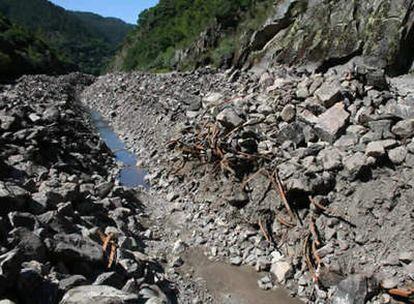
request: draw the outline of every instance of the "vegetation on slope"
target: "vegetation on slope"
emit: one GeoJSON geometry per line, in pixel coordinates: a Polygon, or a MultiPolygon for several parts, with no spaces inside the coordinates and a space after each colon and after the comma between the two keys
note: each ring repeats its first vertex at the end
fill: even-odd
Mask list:
{"type": "Polygon", "coordinates": [[[70,12],[45,0],[0,0],[0,11],[13,22],[33,31],[61,54],[65,56],[67,60],[77,65],[78,69],[83,72],[97,74],[102,70],[115,53],[119,43],[122,41],[132,26],[120,20],[112,18],[105,18],[95,14],[74,12],[70,12]]]}
{"type": "Polygon", "coordinates": [[[55,52],[42,40],[21,27],[14,25],[8,20],[0,14],[0,82],[9,81],[24,74],[36,74],[40,73],[57,74],[62,73],[70,69],[70,65],[62,61],[55,52]]]}
{"type": "MultiPolygon", "coordinates": [[[[195,66],[200,62],[220,65],[224,58],[232,58],[241,44],[241,40],[246,32],[256,29],[266,20],[274,1],[268,0],[160,0],[158,5],[145,11],[140,14],[137,28],[129,35],[123,48],[119,53],[114,63],[114,68],[126,70],[162,70],[176,67],[177,61],[177,51],[188,48],[200,37],[200,33],[213,27],[217,29],[219,38],[207,50],[196,56],[186,56],[185,62],[180,62],[180,66],[189,68],[195,66]]],[[[190,49],[187,53],[191,53],[190,49]]]]}

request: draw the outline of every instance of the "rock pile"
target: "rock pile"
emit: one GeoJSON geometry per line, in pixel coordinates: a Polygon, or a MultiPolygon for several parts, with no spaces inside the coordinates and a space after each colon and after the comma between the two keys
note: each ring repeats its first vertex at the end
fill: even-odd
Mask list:
{"type": "Polygon", "coordinates": [[[310,303],[385,303],[393,301],[385,291],[408,286],[413,279],[414,226],[412,201],[414,194],[411,179],[414,163],[413,135],[414,91],[398,89],[399,79],[393,79],[391,87],[382,71],[366,69],[362,67],[349,67],[340,71],[330,70],[324,74],[309,74],[292,69],[281,68],[274,72],[269,72],[256,79],[244,76],[236,81],[237,72],[231,75],[201,71],[191,74],[148,75],[144,74],[116,74],[102,77],[85,92],[84,100],[90,102],[108,117],[112,116],[115,127],[136,150],[145,143],[145,151],[141,150],[149,166],[153,191],[165,192],[171,213],[185,213],[184,226],[194,233],[180,235],[188,246],[204,246],[208,255],[216,259],[225,259],[235,265],[248,264],[265,273],[258,286],[269,289],[284,285],[295,295],[310,303]]]}
{"type": "Polygon", "coordinates": [[[146,231],[141,224],[144,215],[143,202],[139,192],[118,186],[114,179],[117,171],[112,154],[101,141],[87,119],[87,114],[77,101],[77,92],[94,81],[92,77],[75,74],[57,78],[41,76],[25,76],[14,85],[0,87],[0,295],[1,303],[107,303],[170,303],[160,287],[165,289],[167,285],[159,271],[159,265],[144,254],[142,240],[146,231]]]}

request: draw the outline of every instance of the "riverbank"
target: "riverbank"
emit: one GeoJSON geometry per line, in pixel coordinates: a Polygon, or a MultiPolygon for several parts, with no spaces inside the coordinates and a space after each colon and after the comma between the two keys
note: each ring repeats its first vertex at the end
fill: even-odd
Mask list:
{"type": "MultiPolygon", "coordinates": [[[[337,73],[330,71],[324,75],[309,75],[293,70],[280,69],[257,78],[245,75],[235,81],[236,77],[203,69],[193,73],[158,75],[139,74],[114,74],[101,77],[83,93],[82,100],[107,117],[129,147],[133,148],[150,174],[151,190],[154,195],[153,233],[179,248],[201,248],[210,259],[223,260],[234,265],[251,265],[262,273],[257,285],[266,290],[283,286],[295,296],[309,303],[336,303],[347,298],[354,303],[392,303],[392,288],[409,289],[413,276],[413,207],[410,202],[414,194],[409,182],[412,171],[412,92],[397,88],[404,81],[393,79],[392,87],[379,71],[359,71],[345,68],[337,73]]],[[[182,255],[159,243],[149,244],[155,257],[162,252],[171,252],[163,257],[171,266],[167,273],[173,279],[185,260],[182,255]]]]}
{"type": "Polygon", "coordinates": [[[12,303],[67,303],[152,303],[174,303],[175,292],[166,279],[160,264],[146,255],[143,241],[153,238],[145,229],[146,207],[151,200],[142,191],[121,187],[116,179],[120,169],[115,161],[115,156],[101,140],[95,128],[90,124],[89,113],[85,113],[78,100],[78,94],[95,80],[92,76],[72,74],[63,77],[25,76],[12,85],[2,86],[0,90],[0,241],[0,299],[12,303]]]}

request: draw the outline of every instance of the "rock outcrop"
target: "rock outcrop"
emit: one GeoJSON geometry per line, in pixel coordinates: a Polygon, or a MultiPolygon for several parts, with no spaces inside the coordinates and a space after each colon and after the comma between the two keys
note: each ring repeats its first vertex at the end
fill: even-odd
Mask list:
{"type": "Polygon", "coordinates": [[[254,34],[249,47],[251,59],[259,57],[268,65],[282,64],[312,64],[313,68],[324,71],[335,65],[342,64],[357,56],[361,56],[367,65],[384,69],[390,74],[401,74],[410,70],[414,56],[413,48],[414,34],[413,27],[414,9],[412,1],[398,0],[383,0],[349,1],[345,0],[333,1],[311,0],[283,0],[276,3],[276,12],[261,29],[254,34]]]}

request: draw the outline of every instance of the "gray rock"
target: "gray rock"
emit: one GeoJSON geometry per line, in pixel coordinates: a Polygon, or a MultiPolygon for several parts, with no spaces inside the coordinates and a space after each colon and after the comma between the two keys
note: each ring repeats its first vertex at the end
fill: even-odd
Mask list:
{"type": "Polygon", "coordinates": [[[407,155],[408,152],[405,146],[400,146],[389,151],[388,154],[389,159],[395,164],[397,165],[402,163],[405,159],[407,155]]]}
{"type": "Polygon", "coordinates": [[[365,304],[367,299],[368,293],[368,284],[367,280],[364,276],[358,275],[353,275],[343,280],[337,285],[337,289],[334,295],[332,300],[332,304],[365,304]]]}
{"type": "Polygon", "coordinates": [[[9,183],[5,183],[0,181],[0,215],[4,215],[12,211],[16,211],[22,208],[29,199],[31,194],[19,186],[9,183]]]}
{"type": "Polygon", "coordinates": [[[385,71],[382,69],[374,69],[376,70],[371,70],[367,72],[365,76],[366,78],[366,82],[367,86],[371,86],[379,90],[384,90],[388,89],[388,83],[385,75],[385,71]]]}
{"type": "Polygon", "coordinates": [[[333,143],[339,135],[343,132],[346,127],[350,115],[344,108],[344,103],[337,103],[325,112],[318,117],[318,121],[315,127],[315,129],[321,139],[328,142],[333,143]]]}
{"type": "Polygon", "coordinates": [[[285,261],[281,260],[283,261],[278,261],[273,263],[271,266],[271,273],[273,273],[279,283],[283,282],[287,279],[291,278],[293,274],[293,269],[292,264],[287,261],[285,261]]]}
{"type": "Polygon", "coordinates": [[[414,97],[410,96],[401,101],[390,100],[390,101],[386,104],[384,112],[387,114],[403,119],[414,119],[414,97]]]}
{"type": "Polygon", "coordinates": [[[399,256],[399,260],[405,263],[412,263],[410,262],[414,261],[414,252],[413,252],[403,251],[405,252],[400,252],[399,256]]]}
{"type": "Polygon", "coordinates": [[[60,291],[64,293],[65,292],[73,288],[78,286],[87,285],[88,283],[87,279],[84,276],[80,275],[74,275],[69,277],[68,277],[59,281],[59,285],[58,286],[60,291]]]}
{"type": "Polygon", "coordinates": [[[303,144],[305,141],[305,136],[304,136],[302,124],[295,122],[294,122],[282,127],[276,135],[276,140],[278,144],[282,144],[286,141],[292,141],[294,144],[299,145],[303,144]]]}
{"type": "Polygon", "coordinates": [[[3,299],[5,300],[0,300],[0,304],[14,304],[16,303],[8,299],[3,299]]]}
{"type": "Polygon", "coordinates": [[[342,167],[342,153],[336,148],[327,148],[323,150],[318,154],[318,160],[322,162],[323,168],[326,170],[331,170],[338,169],[342,167]]]}
{"type": "Polygon", "coordinates": [[[203,107],[215,106],[224,101],[224,97],[221,93],[215,92],[211,92],[206,95],[206,96],[202,98],[202,101],[203,107]]]}
{"type": "Polygon", "coordinates": [[[135,304],[139,303],[139,296],[134,294],[124,292],[109,286],[89,285],[83,286],[76,287],[68,291],[64,296],[60,303],[61,304],[92,304],[90,303],[99,304],[135,304]]]}
{"type": "Polygon", "coordinates": [[[407,120],[402,120],[392,127],[392,132],[396,135],[402,138],[413,137],[414,135],[414,119],[409,119],[407,120]]]}
{"type": "Polygon", "coordinates": [[[225,128],[232,129],[239,126],[244,123],[244,121],[236,112],[233,108],[226,108],[218,114],[216,118],[225,128]]]}
{"type": "Polygon", "coordinates": [[[123,286],[125,282],[124,283],[124,279],[122,276],[115,272],[104,272],[98,276],[93,284],[94,285],[103,285],[110,286],[114,287],[118,289],[122,289],[123,286]]]}
{"type": "Polygon", "coordinates": [[[399,283],[399,280],[397,278],[393,277],[389,278],[387,278],[381,281],[381,284],[384,289],[392,289],[397,287],[399,283]]]}
{"type": "Polygon", "coordinates": [[[328,108],[332,106],[336,103],[340,101],[341,101],[342,97],[342,92],[341,94],[342,87],[339,81],[333,81],[331,82],[324,82],[319,89],[316,90],[314,94],[321,101],[322,105],[328,108]]]}
{"type": "Polygon", "coordinates": [[[296,109],[294,105],[290,104],[287,104],[283,109],[280,114],[281,119],[286,122],[290,122],[294,120],[296,115],[296,109]]]}
{"type": "Polygon", "coordinates": [[[77,234],[68,234],[70,235],[56,234],[53,239],[54,245],[52,251],[55,257],[63,261],[72,262],[85,262],[95,264],[101,264],[103,261],[103,255],[102,248],[96,243],[77,234]]]}
{"type": "Polygon", "coordinates": [[[266,72],[262,74],[259,81],[260,86],[265,89],[270,86],[273,85],[274,81],[273,77],[267,72],[266,72]]]}
{"type": "Polygon", "coordinates": [[[112,182],[104,182],[96,186],[95,190],[97,195],[102,198],[105,198],[111,192],[114,185],[112,182]]]}
{"type": "Polygon", "coordinates": [[[367,158],[363,153],[359,152],[356,153],[350,156],[344,158],[343,163],[344,166],[348,174],[351,178],[356,178],[368,168],[367,163],[367,158]]]}
{"type": "Polygon", "coordinates": [[[377,158],[383,157],[385,154],[385,148],[381,141],[377,141],[373,142],[370,142],[367,146],[365,152],[365,153],[367,156],[371,156],[377,158]]]}

